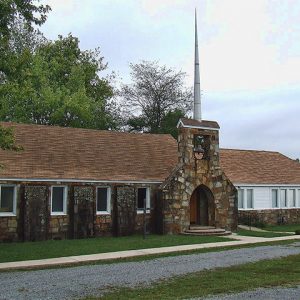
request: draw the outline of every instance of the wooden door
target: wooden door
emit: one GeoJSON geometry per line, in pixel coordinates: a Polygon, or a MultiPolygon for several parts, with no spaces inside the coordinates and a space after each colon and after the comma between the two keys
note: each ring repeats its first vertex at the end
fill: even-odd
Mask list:
{"type": "Polygon", "coordinates": [[[199,193],[199,211],[200,217],[199,224],[203,226],[208,226],[208,199],[204,191],[200,190],[199,193]]]}
{"type": "Polygon", "coordinates": [[[198,194],[195,190],[191,197],[190,202],[190,224],[197,224],[198,222],[197,217],[198,213],[198,194]]]}

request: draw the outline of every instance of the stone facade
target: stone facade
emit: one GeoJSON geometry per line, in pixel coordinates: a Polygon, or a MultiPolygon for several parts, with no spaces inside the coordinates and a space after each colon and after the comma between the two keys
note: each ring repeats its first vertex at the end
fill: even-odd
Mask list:
{"type": "Polygon", "coordinates": [[[211,207],[208,218],[208,225],[226,229],[235,230],[237,226],[237,195],[235,188],[221,169],[219,163],[219,134],[217,130],[180,127],[178,139],[179,155],[179,161],[177,166],[167,180],[161,185],[163,206],[163,232],[172,234],[180,233],[189,228],[191,222],[190,200],[194,191],[199,187],[202,187],[212,195],[208,201],[211,207]],[[200,158],[196,156],[195,149],[195,136],[200,136],[204,139],[203,144],[204,152],[200,158]]]}
{"type": "Polygon", "coordinates": [[[239,210],[238,215],[239,220],[239,224],[247,224],[251,223],[253,226],[258,223],[263,224],[275,225],[286,224],[299,224],[300,216],[300,208],[290,208],[288,209],[275,209],[253,210],[239,210]]]}
{"type": "Polygon", "coordinates": [[[17,199],[16,208],[16,216],[0,216],[0,241],[33,241],[51,239],[80,238],[99,236],[108,236],[113,235],[118,236],[138,233],[142,233],[144,221],[144,214],[137,214],[137,188],[142,187],[146,187],[150,189],[150,197],[151,209],[146,215],[147,230],[153,232],[156,230],[154,212],[154,196],[157,190],[157,184],[150,185],[138,184],[129,184],[121,186],[116,184],[106,184],[105,186],[111,188],[111,214],[97,214],[96,209],[96,189],[98,185],[94,184],[82,184],[70,183],[62,186],[67,186],[68,191],[67,198],[67,214],[63,215],[51,215],[51,185],[57,186],[61,183],[42,182],[33,184],[25,181],[21,184],[14,182],[8,183],[16,185],[17,199]]]}

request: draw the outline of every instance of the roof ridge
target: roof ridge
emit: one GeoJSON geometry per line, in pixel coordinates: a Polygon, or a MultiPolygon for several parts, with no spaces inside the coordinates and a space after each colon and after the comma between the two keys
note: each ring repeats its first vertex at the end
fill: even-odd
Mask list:
{"type": "Polygon", "coordinates": [[[51,128],[59,128],[65,130],[70,130],[68,129],[75,130],[99,132],[106,132],[120,134],[140,135],[162,136],[171,136],[172,138],[172,135],[167,133],[157,133],[137,132],[133,132],[123,131],[104,129],[86,128],[76,127],[62,126],[58,125],[38,124],[28,123],[14,122],[10,122],[0,121],[0,125],[24,126],[51,128]]]}
{"type": "Polygon", "coordinates": [[[231,148],[220,148],[220,150],[224,150],[237,151],[252,152],[262,152],[271,153],[275,153],[283,155],[283,154],[278,151],[264,150],[251,149],[247,149],[231,148]]]}

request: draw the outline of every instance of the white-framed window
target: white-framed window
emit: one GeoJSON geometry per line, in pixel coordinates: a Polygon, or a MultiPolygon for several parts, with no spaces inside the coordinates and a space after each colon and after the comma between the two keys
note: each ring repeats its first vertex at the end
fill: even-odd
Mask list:
{"type": "Polygon", "coordinates": [[[253,209],[254,207],[254,200],[253,193],[253,189],[247,189],[247,208],[249,209],[253,209]]]}
{"type": "Polygon", "coordinates": [[[250,189],[238,188],[238,208],[241,209],[253,209],[254,207],[254,193],[253,189],[250,189]]]}
{"type": "Polygon", "coordinates": [[[281,189],[280,192],[280,206],[281,208],[285,208],[289,205],[286,204],[288,204],[287,199],[287,190],[285,189],[281,189]]]}
{"type": "Polygon", "coordinates": [[[244,190],[242,189],[238,189],[238,207],[239,209],[243,209],[244,207],[244,190]]]}
{"type": "Polygon", "coordinates": [[[142,187],[137,189],[137,212],[139,213],[143,213],[144,211],[144,206],[146,203],[146,209],[147,213],[150,212],[150,191],[149,187],[142,187]]]}
{"type": "Polygon", "coordinates": [[[298,198],[296,204],[297,207],[300,207],[300,189],[298,189],[298,198]]]}
{"type": "Polygon", "coordinates": [[[279,208],[279,200],[278,193],[278,189],[272,189],[271,193],[272,197],[272,208],[279,208]]]}
{"type": "Polygon", "coordinates": [[[97,214],[110,214],[111,212],[111,188],[109,187],[97,187],[96,192],[96,210],[97,214]]]}
{"type": "Polygon", "coordinates": [[[288,206],[293,208],[296,207],[296,190],[294,189],[289,189],[288,192],[288,206]]]}
{"type": "Polygon", "coordinates": [[[66,215],[67,213],[67,186],[51,186],[51,215],[66,215]]]}
{"type": "Polygon", "coordinates": [[[0,185],[0,216],[15,216],[16,214],[16,186],[14,185],[0,185]]]}

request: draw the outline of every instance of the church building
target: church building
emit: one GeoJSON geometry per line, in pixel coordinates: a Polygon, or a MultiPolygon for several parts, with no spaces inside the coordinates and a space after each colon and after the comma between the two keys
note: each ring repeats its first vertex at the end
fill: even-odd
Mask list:
{"type": "Polygon", "coordinates": [[[222,149],[219,146],[219,128],[218,122],[203,120],[201,114],[200,82],[197,31],[196,26],[195,50],[194,113],[191,119],[183,118],[178,121],[178,140],[167,134],[132,133],[38,125],[10,123],[0,123],[5,127],[13,127],[17,144],[25,148],[19,152],[0,150],[0,161],[4,168],[0,170],[0,241],[33,241],[50,239],[81,238],[110,235],[119,236],[142,232],[146,221],[148,232],[166,234],[213,234],[224,235],[236,230],[239,218],[255,218],[275,225],[278,221],[296,223],[300,221],[300,164],[276,152],[222,149]]]}

